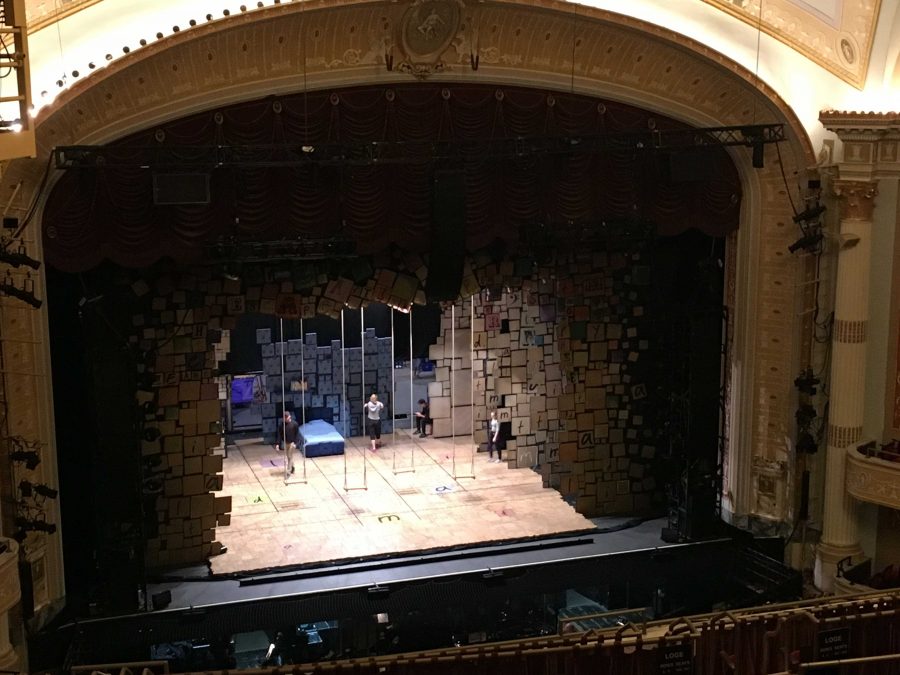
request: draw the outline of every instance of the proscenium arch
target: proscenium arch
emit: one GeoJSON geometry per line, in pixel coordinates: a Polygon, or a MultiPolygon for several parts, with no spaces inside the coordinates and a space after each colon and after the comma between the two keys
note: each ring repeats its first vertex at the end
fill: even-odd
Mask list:
{"type": "MultiPolygon", "coordinates": [[[[803,265],[785,252],[795,237],[787,191],[797,189],[806,167],[814,164],[812,148],[798,119],[776,93],[743,68],[698,43],[654,25],[600,10],[561,1],[480,2],[463,6],[460,28],[441,59],[447,67],[428,76],[431,82],[472,82],[516,85],[597,96],[634,105],[699,127],[781,122],[786,126],[788,140],[778,153],[767,145],[764,169],[751,168],[749,149],[738,148],[730,152],[744,183],[741,226],[730,249],[727,301],[732,308],[732,335],[730,349],[729,468],[725,478],[726,505],[737,517],[755,515],[785,521],[789,504],[776,505],[774,512],[760,512],[752,494],[758,467],[789,460],[783,439],[791,434],[792,375],[799,370],[801,333],[792,291],[803,265]],[[763,327],[778,325],[778,340],[763,327]],[[472,54],[478,54],[478,71],[471,66],[472,54]]],[[[30,204],[54,146],[103,143],[193,113],[264,96],[366,84],[409,83],[412,76],[386,67],[386,60],[402,58],[396,33],[409,4],[332,0],[309,7],[304,3],[282,4],[192,27],[134,51],[63,92],[36,120],[38,158],[13,162],[2,176],[6,194],[21,181],[21,203],[30,204]]],[[[39,207],[33,225],[41,226],[39,207]]]]}

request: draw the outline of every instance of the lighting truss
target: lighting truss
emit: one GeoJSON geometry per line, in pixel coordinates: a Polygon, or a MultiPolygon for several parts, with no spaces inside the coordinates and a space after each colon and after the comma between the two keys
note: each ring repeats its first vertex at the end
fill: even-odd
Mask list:
{"type": "Polygon", "coordinates": [[[333,238],[301,238],[294,240],[256,241],[245,241],[234,238],[230,238],[213,243],[207,249],[207,257],[211,263],[241,262],[252,263],[286,261],[300,261],[350,259],[358,257],[355,243],[347,239],[333,238]]]}
{"type": "Polygon", "coordinates": [[[513,137],[496,139],[441,141],[380,141],[347,143],[190,146],[60,146],[54,149],[54,167],[59,169],[142,168],[150,170],[206,170],[228,168],[377,165],[382,164],[423,164],[435,161],[478,161],[488,159],[538,158],[553,155],[601,154],[615,148],[629,148],[639,151],[675,152],[696,149],[724,147],[752,147],[785,141],[784,125],[780,124],[754,125],[632,132],[574,136],[513,137]]]}

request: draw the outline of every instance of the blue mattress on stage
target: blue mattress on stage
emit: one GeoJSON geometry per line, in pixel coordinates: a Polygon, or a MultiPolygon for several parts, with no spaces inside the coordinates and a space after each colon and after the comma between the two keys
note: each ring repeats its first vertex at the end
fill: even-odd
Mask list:
{"type": "Polygon", "coordinates": [[[343,454],[345,446],[344,438],[331,423],[319,419],[310,421],[303,425],[299,429],[305,451],[305,457],[314,457],[343,454]]]}

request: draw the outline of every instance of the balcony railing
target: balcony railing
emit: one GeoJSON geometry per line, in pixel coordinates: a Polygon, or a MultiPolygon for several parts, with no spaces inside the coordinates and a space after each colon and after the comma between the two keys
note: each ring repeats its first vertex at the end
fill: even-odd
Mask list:
{"type": "Polygon", "coordinates": [[[881,505],[900,510],[900,448],[896,441],[886,445],[880,446],[873,442],[848,448],[846,471],[846,486],[849,493],[858,500],[881,505]]]}

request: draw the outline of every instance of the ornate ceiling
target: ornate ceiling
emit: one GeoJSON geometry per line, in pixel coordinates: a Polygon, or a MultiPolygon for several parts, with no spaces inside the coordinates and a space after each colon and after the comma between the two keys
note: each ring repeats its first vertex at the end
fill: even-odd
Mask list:
{"type": "Polygon", "coordinates": [[[840,78],[861,89],[865,82],[869,57],[872,47],[881,0],[860,0],[853,2],[838,0],[702,0],[778,39],[840,78]]]}
{"type": "MultiPolygon", "coordinates": [[[[840,0],[702,0],[734,17],[764,31],[852,85],[861,89],[865,81],[881,0],[860,0],[856,2],[844,2],[840,0]]],[[[35,31],[45,27],[57,20],[96,4],[103,0],[26,0],[30,31],[35,31]]]]}

